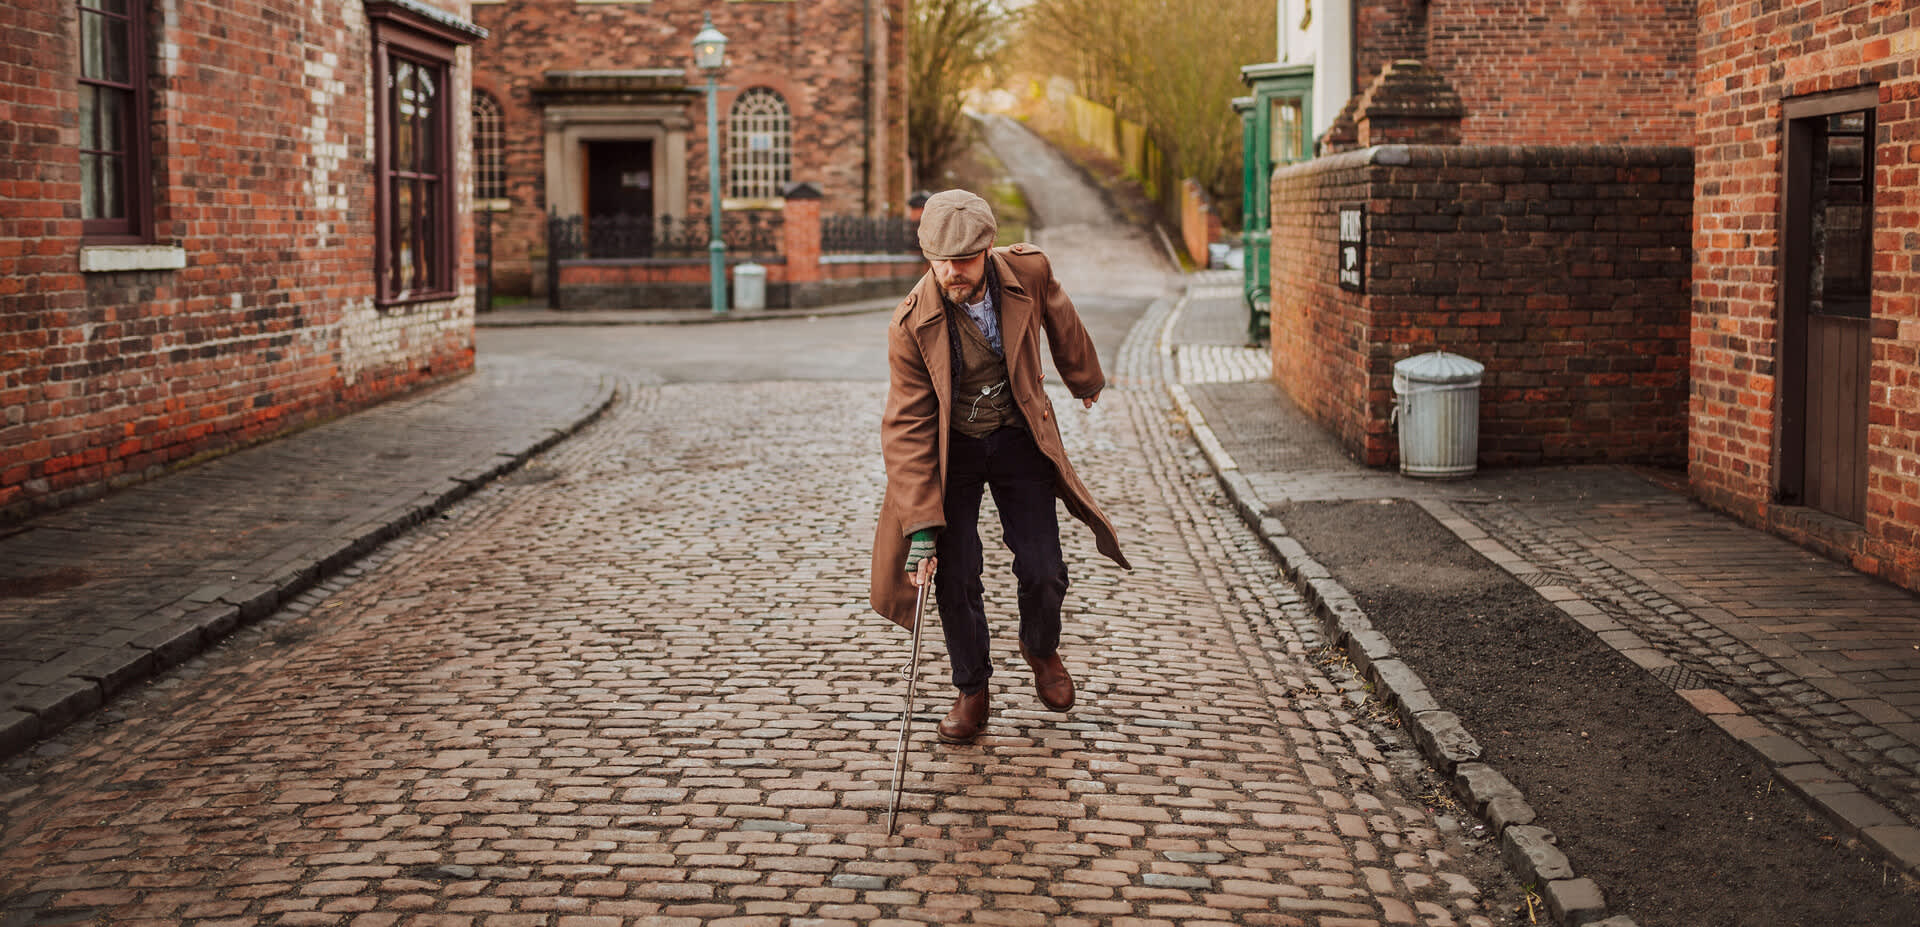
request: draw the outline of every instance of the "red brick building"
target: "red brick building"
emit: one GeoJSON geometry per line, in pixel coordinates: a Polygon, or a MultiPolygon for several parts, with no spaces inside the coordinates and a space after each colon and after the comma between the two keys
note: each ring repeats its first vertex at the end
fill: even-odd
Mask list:
{"type": "MultiPolygon", "coordinates": [[[[475,0],[474,17],[492,36],[475,54],[476,142],[482,166],[476,193],[490,218],[493,283],[503,293],[547,293],[548,218],[585,218],[586,227],[604,229],[615,219],[654,236],[636,255],[704,256],[712,185],[708,167],[705,78],[694,66],[692,42],[705,14],[728,40],[717,105],[723,179],[722,202],[729,226],[779,221],[789,184],[810,183],[824,216],[903,214],[908,193],[905,46],[906,0],[838,0],[718,2],[707,0],[475,0]]],[[[690,304],[684,291],[656,287],[655,298],[690,304]]],[[[730,232],[730,258],[754,257],[730,232]]]]}
{"type": "Polygon", "coordinates": [[[17,517],[164,471],[169,465],[267,437],[471,369],[473,291],[467,187],[469,46],[485,34],[467,21],[466,0],[9,0],[0,11],[0,358],[0,516],[17,517]]]}
{"type": "Polygon", "coordinates": [[[1768,6],[1700,0],[1698,116],[1688,472],[1695,492],[1708,503],[1912,588],[1920,588],[1920,14],[1913,3],[1885,0],[1840,3],[1793,0],[1768,6]]]}

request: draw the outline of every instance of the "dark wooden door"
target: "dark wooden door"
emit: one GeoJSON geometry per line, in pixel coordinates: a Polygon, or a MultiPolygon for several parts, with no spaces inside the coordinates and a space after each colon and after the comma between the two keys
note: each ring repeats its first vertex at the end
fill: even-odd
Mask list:
{"type": "Polygon", "coordinates": [[[1865,522],[1867,492],[1871,366],[1872,160],[1873,110],[1847,108],[1863,101],[1834,100],[1834,108],[1789,118],[1783,295],[1783,422],[1781,498],[1856,523],[1865,522]]]}
{"type": "Polygon", "coordinates": [[[653,146],[651,141],[587,141],[586,146],[587,169],[586,214],[595,253],[600,256],[646,256],[652,253],[654,212],[653,146]]]}

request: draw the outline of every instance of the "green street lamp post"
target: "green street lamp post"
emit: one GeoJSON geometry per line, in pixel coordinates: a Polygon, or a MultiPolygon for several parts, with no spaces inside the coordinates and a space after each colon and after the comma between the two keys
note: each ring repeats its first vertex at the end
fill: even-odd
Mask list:
{"type": "Polygon", "coordinates": [[[712,25],[710,13],[706,13],[701,31],[693,38],[694,64],[706,77],[706,111],[709,176],[709,193],[711,220],[709,246],[712,312],[717,316],[727,313],[726,250],[722,225],[720,156],[717,120],[717,78],[724,66],[727,38],[712,25]]]}

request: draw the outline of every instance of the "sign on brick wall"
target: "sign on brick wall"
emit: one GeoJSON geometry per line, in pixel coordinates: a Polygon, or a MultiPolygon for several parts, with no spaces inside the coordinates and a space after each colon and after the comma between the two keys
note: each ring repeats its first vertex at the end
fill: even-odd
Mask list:
{"type": "Polygon", "coordinates": [[[1338,211],[1339,223],[1338,243],[1339,247],[1339,283],[1342,289],[1358,292],[1363,290],[1365,259],[1363,217],[1363,207],[1358,204],[1340,206],[1338,211]]]}

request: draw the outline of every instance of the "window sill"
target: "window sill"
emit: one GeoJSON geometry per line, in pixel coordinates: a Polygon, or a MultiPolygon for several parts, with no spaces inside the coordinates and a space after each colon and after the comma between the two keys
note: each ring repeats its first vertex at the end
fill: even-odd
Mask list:
{"type": "Polygon", "coordinates": [[[82,247],[80,251],[80,269],[82,273],[99,273],[158,270],[178,270],[186,267],[185,248],[172,245],[95,245],[82,247]]]}
{"type": "Polygon", "coordinates": [[[435,291],[429,292],[410,293],[399,296],[376,299],[375,308],[382,310],[404,310],[427,303],[444,303],[455,299],[459,294],[453,291],[435,291]]]}

